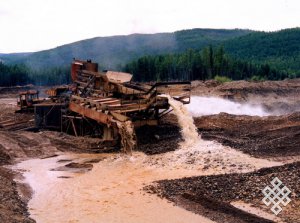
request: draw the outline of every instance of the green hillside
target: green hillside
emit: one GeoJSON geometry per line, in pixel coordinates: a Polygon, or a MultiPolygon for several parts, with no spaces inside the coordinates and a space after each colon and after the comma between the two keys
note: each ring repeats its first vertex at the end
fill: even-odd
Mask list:
{"type": "Polygon", "coordinates": [[[126,36],[99,37],[85,40],[65,45],[52,49],[38,52],[22,57],[14,57],[14,55],[9,55],[6,59],[0,56],[3,61],[13,63],[24,63],[34,69],[49,67],[56,67],[69,64],[72,58],[92,59],[102,65],[103,68],[110,69],[116,69],[132,60],[133,60],[145,55],[155,55],[169,53],[182,52],[189,48],[201,49],[210,44],[214,45],[233,38],[247,35],[253,31],[248,30],[232,29],[234,30],[216,29],[192,29],[190,30],[184,30],[171,33],[145,34],[134,34],[126,36]]]}
{"type": "MultiPolygon", "coordinates": [[[[200,47],[202,50],[197,50],[196,44],[198,36],[191,33],[181,33],[182,41],[178,41],[184,44],[182,50],[187,46],[191,46],[195,43],[193,49],[183,53],[146,56],[142,57],[127,64],[123,69],[134,74],[136,80],[142,81],[178,79],[211,79],[220,75],[234,80],[247,79],[263,79],[278,80],[288,78],[300,77],[300,28],[293,29],[288,29],[275,32],[253,32],[223,41],[218,41],[216,37],[214,44],[209,43],[200,47]]],[[[215,37],[218,35],[211,35],[215,37]]]]}
{"type": "Polygon", "coordinates": [[[295,28],[293,29],[288,29],[275,32],[254,32],[244,36],[239,37],[234,39],[228,40],[222,43],[226,52],[235,57],[240,59],[244,59],[252,62],[259,63],[267,63],[271,66],[278,69],[287,71],[292,72],[300,72],[300,28],[295,28]]]}
{"type": "Polygon", "coordinates": [[[238,59],[242,59],[257,63],[266,63],[275,68],[291,72],[300,70],[300,28],[296,28],[273,32],[258,32],[236,29],[232,30],[218,29],[195,29],[178,31],[173,33],[143,34],[134,34],[126,36],[99,37],[85,40],[65,45],[49,50],[42,51],[34,53],[0,54],[0,61],[4,61],[4,63],[24,63],[33,69],[66,66],[74,58],[91,59],[101,64],[102,68],[109,69],[115,69],[131,61],[147,55],[157,55],[183,52],[188,49],[193,49],[200,50],[209,45],[217,46],[222,44],[226,52],[230,55],[238,59]]]}
{"type": "Polygon", "coordinates": [[[64,83],[68,81],[69,75],[69,65],[73,58],[90,59],[100,64],[100,69],[124,69],[134,73],[137,80],[146,80],[191,79],[209,79],[219,75],[225,76],[235,80],[240,79],[259,78],[276,80],[287,78],[300,77],[300,27],[273,32],[260,32],[236,29],[231,30],[219,29],[195,29],[178,31],[173,33],[143,34],[135,34],[124,36],[100,37],[85,40],[65,45],[49,50],[32,53],[0,54],[0,61],[3,65],[20,64],[20,66],[1,66],[0,72],[1,78],[0,84],[11,85],[18,82],[17,78],[26,73],[30,78],[29,82],[44,84],[64,83]],[[10,73],[14,74],[10,78],[10,73]]]}

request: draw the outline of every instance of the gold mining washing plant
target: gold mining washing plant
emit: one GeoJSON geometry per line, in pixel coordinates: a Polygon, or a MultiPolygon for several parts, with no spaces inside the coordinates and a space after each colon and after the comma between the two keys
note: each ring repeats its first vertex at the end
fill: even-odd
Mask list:
{"type": "Polygon", "coordinates": [[[44,100],[39,103],[34,104],[35,118],[36,127],[43,128],[55,127],[60,129],[65,132],[79,136],[84,136],[88,135],[101,138],[104,143],[114,144],[121,143],[121,147],[124,152],[130,152],[136,145],[135,129],[143,125],[158,125],[160,118],[171,111],[167,95],[183,103],[190,103],[191,82],[168,82],[146,83],[136,83],[132,82],[132,75],[128,73],[109,71],[102,72],[98,71],[98,64],[90,61],[83,61],[74,59],[71,66],[71,75],[73,83],[68,86],[62,86],[50,89],[46,92],[49,96],[50,100],[44,100]]]}

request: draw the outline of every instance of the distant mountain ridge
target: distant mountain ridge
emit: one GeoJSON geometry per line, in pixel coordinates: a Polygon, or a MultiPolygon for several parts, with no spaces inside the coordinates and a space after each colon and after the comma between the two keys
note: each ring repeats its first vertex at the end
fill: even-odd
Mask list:
{"type": "Polygon", "coordinates": [[[48,50],[41,51],[24,55],[0,55],[0,59],[9,63],[24,63],[33,68],[38,68],[62,66],[70,63],[73,58],[91,59],[99,63],[103,67],[107,69],[113,69],[130,61],[145,55],[154,55],[181,52],[189,48],[200,49],[210,44],[214,45],[230,39],[243,36],[253,32],[254,31],[248,30],[234,29],[230,30],[222,29],[192,29],[188,30],[184,30],[171,33],[143,34],[134,34],[123,36],[99,37],[84,40],[64,45],[48,50]]]}
{"type": "Polygon", "coordinates": [[[27,53],[0,55],[0,60],[9,63],[23,63],[35,69],[40,69],[52,67],[68,66],[73,58],[90,59],[100,64],[100,68],[105,69],[118,69],[123,65],[142,56],[149,55],[156,55],[172,53],[179,53],[191,48],[192,49],[200,50],[209,45],[218,46],[224,46],[225,52],[231,56],[240,59],[262,64],[267,63],[274,67],[281,70],[294,71],[299,73],[300,67],[300,28],[295,28],[272,32],[261,32],[249,30],[237,29],[200,29],[195,29],[183,30],[170,33],[144,34],[138,34],[104,37],[98,37],[79,41],[69,44],[64,45],[48,50],[41,51],[33,53],[27,53]]]}

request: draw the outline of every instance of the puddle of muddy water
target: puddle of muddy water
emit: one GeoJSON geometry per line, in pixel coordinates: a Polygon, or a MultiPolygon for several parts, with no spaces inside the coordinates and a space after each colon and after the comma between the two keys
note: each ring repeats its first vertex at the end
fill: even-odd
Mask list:
{"type": "MultiPolygon", "coordinates": [[[[32,199],[29,202],[29,210],[32,218],[39,222],[160,222],[211,222],[210,220],[175,206],[167,201],[156,196],[144,192],[143,187],[157,180],[182,178],[184,177],[215,174],[233,171],[238,172],[243,171],[247,171],[264,166],[270,166],[275,164],[273,163],[253,158],[235,151],[224,150],[212,154],[214,157],[220,153],[228,160],[222,164],[227,169],[213,165],[203,168],[204,163],[198,162],[192,164],[181,159],[183,155],[175,155],[170,153],[152,156],[147,156],[141,153],[133,153],[133,156],[123,156],[119,154],[67,154],[45,159],[37,159],[25,161],[17,165],[18,169],[25,170],[24,174],[25,180],[32,188],[34,192],[32,199]],[[101,160],[97,163],[93,163],[93,170],[86,172],[64,169],[61,171],[53,171],[53,169],[64,166],[69,162],[86,163],[89,160],[101,160]],[[240,170],[230,164],[238,162],[247,164],[240,170]]],[[[215,163],[214,159],[210,163],[215,163]]]]}
{"type": "Polygon", "coordinates": [[[212,222],[202,217],[175,206],[153,195],[149,195],[142,190],[144,186],[156,180],[181,177],[196,174],[190,171],[166,171],[156,168],[142,166],[143,159],[137,159],[138,153],[135,159],[126,157],[124,158],[117,155],[110,155],[107,159],[95,164],[92,170],[83,174],[66,171],[48,171],[61,165],[58,161],[62,159],[75,159],[79,162],[83,161],[82,159],[90,158],[97,159],[106,155],[67,155],[51,158],[44,160],[36,159],[23,162],[18,165],[18,169],[26,169],[24,176],[33,189],[34,194],[29,203],[29,209],[32,217],[38,222],[212,222]],[[58,178],[62,176],[72,178],[58,178]]]}

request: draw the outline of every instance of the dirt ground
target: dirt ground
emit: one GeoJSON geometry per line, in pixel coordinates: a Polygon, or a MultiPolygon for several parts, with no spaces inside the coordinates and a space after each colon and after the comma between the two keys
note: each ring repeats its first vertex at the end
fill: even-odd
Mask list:
{"type": "MultiPolygon", "coordinates": [[[[250,173],[239,173],[193,177],[173,180],[162,180],[144,188],[150,193],[155,193],[181,207],[209,218],[216,222],[276,222],[277,220],[269,220],[257,215],[250,214],[235,207],[232,202],[244,202],[272,214],[269,209],[261,203],[262,195],[261,191],[276,175],[288,187],[292,190],[291,196],[292,201],[279,216],[283,222],[300,222],[300,187],[300,147],[300,79],[284,81],[249,82],[241,81],[221,84],[213,81],[201,82],[193,82],[193,95],[202,96],[215,96],[229,99],[237,102],[263,105],[266,110],[277,115],[264,117],[222,114],[198,117],[194,119],[199,132],[204,140],[214,140],[255,157],[287,163],[283,166],[266,168],[250,173]]],[[[31,195],[30,189],[15,182],[21,175],[11,170],[10,166],[22,160],[32,158],[47,158],[65,151],[78,152],[95,152],[99,141],[96,139],[78,138],[57,132],[47,131],[34,132],[26,131],[12,131],[5,129],[0,129],[0,222],[35,222],[28,216],[27,203],[31,195]]],[[[159,126],[143,127],[137,130],[138,150],[148,155],[159,154],[177,150],[182,139],[176,117],[172,114],[165,117],[159,126]]],[[[14,114],[15,107],[11,103],[19,89],[1,89],[0,94],[0,121],[14,118],[18,120],[32,120],[32,115],[14,114]]]]}
{"type": "Polygon", "coordinates": [[[6,168],[0,167],[0,221],[3,222],[25,222],[27,223],[36,222],[28,217],[29,215],[25,201],[21,199],[18,193],[17,188],[17,184],[13,181],[14,173],[6,168]]]}

